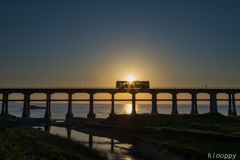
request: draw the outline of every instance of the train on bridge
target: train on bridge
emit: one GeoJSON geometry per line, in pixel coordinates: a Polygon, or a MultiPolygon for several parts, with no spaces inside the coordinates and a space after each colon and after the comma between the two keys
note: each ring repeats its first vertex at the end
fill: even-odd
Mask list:
{"type": "Polygon", "coordinates": [[[157,107],[157,101],[172,101],[172,110],[171,114],[178,114],[177,103],[179,101],[191,101],[192,103],[191,110],[190,114],[198,114],[197,103],[199,101],[206,101],[210,102],[210,112],[218,112],[217,103],[219,101],[228,101],[228,116],[237,116],[236,104],[235,103],[236,101],[240,101],[240,99],[235,99],[235,94],[240,93],[240,89],[236,88],[217,88],[212,89],[208,88],[197,88],[199,89],[191,88],[165,88],[159,89],[149,88],[149,81],[116,81],[116,88],[58,88],[0,88],[0,94],[2,94],[2,98],[0,99],[2,106],[1,115],[9,115],[8,106],[9,101],[23,101],[23,108],[22,117],[30,117],[30,103],[33,101],[45,101],[46,105],[45,118],[51,119],[51,101],[68,101],[68,110],[66,115],[66,119],[73,117],[72,108],[72,101],[89,101],[89,112],[87,116],[89,118],[95,118],[95,115],[93,111],[94,106],[94,101],[111,101],[111,111],[110,115],[115,115],[114,108],[114,101],[132,101],[132,114],[136,114],[136,101],[152,101],[152,109],[151,114],[158,114],[157,107]],[[94,93],[107,93],[111,94],[112,99],[94,99],[94,93]],[[114,95],[118,93],[129,93],[133,96],[131,100],[127,99],[115,99],[114,95]],[[51,99],[51,95],[55,93],[64,93],[68,94],[68,99],[51,99]],[[72,95],[76,93],[85,93],[89,94],[89,98],[85,99],[72,99],[72,95]],[[136,99],[136,93],[148,93],[152,95],[152,99],[136,99]],[[31,94],[35,93],[43,93],[46,95],[46,99],[31,99],[31,94]],[[160,93],[167,93],[172,95],[172,99],[158,99],[156,95],[160,93]],[[20,93],[24,95],[24,99],[9,99],[9,95],[13,93],[20,93]],[[191,94],[192,98],[190,99],[178,99],[177,96],[180,93],[186,93],[191,94]],[[209,95],[209,98],[205,99],[197,99],[197,94],[202,94],[200,93],[205,93],[209,95]],[[222,93],[228,94],[228,98],[224,99],[217,99],[217,94],[222,93]],[[134,89],[139,87],[141,89],[134,89]],[[128,89],[132,87],[133,89],[128,89]]]}
{"type": "Polygon", "coordinates": [[[133,81],[129,82],[131,81],[117,81],[116,84],[116,88],[120,89],[129,88],[136,88],[145,89],[149,88],[149,81],[138,81],[137,80],[133,81]]]}

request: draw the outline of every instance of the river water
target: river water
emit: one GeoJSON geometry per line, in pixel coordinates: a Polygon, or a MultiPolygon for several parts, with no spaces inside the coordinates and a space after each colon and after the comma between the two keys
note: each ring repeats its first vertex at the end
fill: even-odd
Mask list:
{"type": "MultiPolygon", "coordinates": [[[[137,160],[137,159],[128,155],[129,151],[128,150],[133,146],[130,144],[124,143],[117,140],[111,139],[104,137],[95,136],[77,131],[71,128],[71,133],[70,137],[76,140],[85,145],[101,151],[102,152],[106,153],[106,154],[110,160],[137,160]]],[[[51,103],[51,109],[52,119],[64,119],[67,112],[68,104],[60,103],[51,103]]],[[[96,114],[96,118],[107,118],[111,110],[111,104],[94,104],[94,113],[96,114]]],[[[86,118],[89,111],[89,104],[73,104],[72,108],[74,117],[81,117],[86,118]]],[[[23,103],[19,103],[9,102],[9,113],[18,117],[22,116],[23,103]]],[[[125,104],[115,104],[115,114],[130,114],[132,109],[131,103],[127,103],[125,104]]],[[[67,129],[63,127],[59,127],[51,126],[49,133],[53,134],[57,134],[65,137],[69,137],[69,133],[67,129]]],[[[136,112],[140,114],[145,113],[151,113],[151,104],[136,104],[136,112]]],[[[158,113],[165,114],[171,114],[172,106],[171,104],[157,104],[158,113]]],[[[189,104],[183,105],[185,104],[178,104],[178,110],[179,114],[189,114],[191,110],[191,105],[189,104]]],[[[31,111],[31,118],[43,118],[45,113],[45,109],[36,109],[31,111]]],[[[198,110],[200,114],[209,112],[211,106],[207,105],[198,105],[198,110]]],[[[218,105],[218,112],[227,115],[228,111],[228,105],[218,105]]],[[[31,105],[36,105],[42,107],[47,106],[43,103],[31,103],[31,105]]],[[[239,116],[240,110],[240,106],[236,104],[236,109],[239,116]]],[[[41,128],[44,130],[44,126],[36,126],[33,128],[41,128]]]]}
{"type": "Polygon", "coordinates": [[[82,144],[91,148],[98,150],[107,155],[108,159],[111,160],[139,160],[129,155],[129,150],[131,149],[132,145],[127,143],[121,142],[115,139],[112,139],[104,137],[94,136],[90,134],[85,133],[74,130],[74,127],[70,128],[51,126],[43,127],[45,126],[35,126],[32,128],[36,129],[49,132],[51,134],[58,135],[64,137],[70,138],[78,141],[82,144]]]}

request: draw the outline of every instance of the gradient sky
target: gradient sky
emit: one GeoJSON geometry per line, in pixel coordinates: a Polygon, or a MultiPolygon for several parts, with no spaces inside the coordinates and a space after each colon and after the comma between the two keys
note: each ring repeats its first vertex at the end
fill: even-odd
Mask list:
{"type": "Polygon", "coordinates": [[[29,86],[65,86],[100,86],[114,87],[117,80],[124,80],[131,75],[139,80],[149,80],[152,87],[205,87],[205,83],[210,87],[240,87],[240,76],[239,72],[240,64],[240,1],[232,0],[216,0],[186,1],[173,0],[159,1],[144,0],[130,1],[72,1],[54,0],[50,1],[38,0],[34,1],[0,0],[0,86],[29,86]]]}

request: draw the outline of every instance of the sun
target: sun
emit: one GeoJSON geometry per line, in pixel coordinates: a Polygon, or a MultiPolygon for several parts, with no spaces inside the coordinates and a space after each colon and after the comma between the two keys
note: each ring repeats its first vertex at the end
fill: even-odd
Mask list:
{"type": "Polygon", "coordinates": [[[127,79],[127,81],[131,82],[136,79],[132,76],[129,76],[127,79]]]}

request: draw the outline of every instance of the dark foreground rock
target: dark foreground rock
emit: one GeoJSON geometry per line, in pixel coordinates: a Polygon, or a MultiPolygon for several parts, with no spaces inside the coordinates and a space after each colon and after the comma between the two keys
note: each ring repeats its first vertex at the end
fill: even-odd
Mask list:
{"type": "MultiPolygon", "coordinates": [[[[46,109],[46,107],[41,107],[34,105],[30,105],[30,109],[46,109]]],[[[24,109],[19,109],[22,110],[24,109]]]]}

